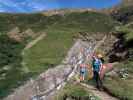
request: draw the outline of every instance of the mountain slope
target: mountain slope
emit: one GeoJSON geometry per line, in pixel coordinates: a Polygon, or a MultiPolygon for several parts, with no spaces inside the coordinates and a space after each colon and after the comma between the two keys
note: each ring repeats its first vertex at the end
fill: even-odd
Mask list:
{"type": "MultiPolygon", "coordinates": [[[[115,11],[112,14],[113,18],[121,23],[121,25],[117,26],[115,32],[115,34],[118,39],[111,51],[109,56],[111,61],[117,61],[118,63],[114,71],[112,71],[113,74],[110,73],[110,77],[106,77],[104,83],[106,89],[113,95],[118,97],[123,100],[133,100],[133,94],[132,96],[133,90],[133,70],[133,35],[133,29],[132,31],[133,25],[132,27],[133,19],[133,7],[132,3],[131,5],[126,4],[128,5],[124,6],[122,5],[118,8],[113,10],[115,11]]],[[[133,1],[128,0],[131,2],[133,1]]],[[[125,1],[126,3],[126,0],[125,1]]]]}
{"type": "Polygon", "coordinates": [[[73,37],[76,37],[78,32],[90,32],[88,33],[92,34],[95,32],[108,33],[113,30],[114,26],[116,25],[116,21],[115,21],[109,16],[102,13],[90,11],[88,12],[77,12],[67,13],[63,15],[59,14],[50,16],[45,16],[45,15],[41,13],[29,14],[0,14],[0,34],[1,32],[0,38],[4,35],[7,40],[8,41],[3,42],[3,40],[0,40],[0,45],[5,48],[11,52],[11,55],[6,52],[5,53],[5,49],[0,49],[0,54],[1,62],[6,61],[7,61],[7,63],[3,63],[3,65],[1,65],[0,81],[0,97],[2,97],[8,95],[15,88],[22,84],[24,80],[25,80],[29,77],[36,75],[41,72],[60,63],[61,61],[65,56],[69,48],[70,48],[74,41],[73,42],[73,37]],[[43,39],[37,42],[38,43],[31,48],[25,51],[25,53],[22,58],[21,52],[22,53],[24,48],[31,40],[36,38],[32,38],[32,35],[39,36],[35,34],[40,34],[43,33],[47,33],[47,36],[43,39]],[[24,40],[23,38],[22,41],[17,41],[13,39],[15,38],[9,38],[9,34],[7,34],[9,31],[14,34],[15,33],[13,36],[24,36],[24,40]],[[27,29],[28,31],[29,29],[32,34],[31,36],[27,35],[27,29]],[[15,41],[11,46],[11,47],[7,45],[9,45],[11,41],[15,41]],[[28,66],[23,65],[22,67],[21,63],[23,62],[26,63],[28,66]],[[20,47],[19,50],[15,45],[18,43],[20,47]],[[15,61],[12,63],[8,63],[10,59],[15,61]],[[8,55],[3,58],[3,54],[7,54],[8,55]],[[11,31],[12,29],[14,30],[14,27],[16,31],[11,31]],[[17,69],[16,73],[15,74],[14,70],[17,69]],[[19,59],[16,57],[20,56],[20,58],[19,59]],[[26,69],[30,69],[27,72],[26,69]],[[16,59],[18,60],[14,60],[14,58],[16,59]]]}

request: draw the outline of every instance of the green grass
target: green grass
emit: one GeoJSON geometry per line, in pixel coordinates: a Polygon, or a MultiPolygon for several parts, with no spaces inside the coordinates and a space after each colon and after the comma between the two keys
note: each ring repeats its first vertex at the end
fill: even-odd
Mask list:
{"type": "Polygon", "coordinates": [[[0,32],[7,32],[11,30],[11,29],[15,27],[19,27],[21,31],[23,31],[29,28],[34,29],[39,29],[39,27],[43,28],[47,25],[44,24],[46,24],[46,20],[47,18],[41,14],[2,14],[1,12],[0,17],[0,25],[1,29],[0,27],[0,32]]]}
{"type": "Polygon", "coordinates": [[[111,78],[112,77],[105,77],[104,84],[104,85],[109,91],[109,92],[117,97],[121,98],[123,100],[133,100],[133,93],[132,95],[133,91],[133,79],[131,77],[133,74],[133,62],[128,59],[126,60],[128,61],[124,61],[120,63],[115,66],[116,67],[119,69],[121,69],[126,68],[128,72],[129,76],[129,77],[125,79],[121,79],[120,76],[115,76],[111,78]]]}
{"type": "MultiPolygon", "coordinates": [[[[71,83],[72,84],[68,83],[63,89],[58,92],[57,96],[55,96],[55,100],[65,100],[63,99],[64,97],[65,96],[79,98],[80,97],[81,98],[85,98],[81,100],[86,100],[85,97],[89,97],[92,96],[96,99],[94,100],[99,100],[101,99],[95,96],[90,92],[86,90],[81,86],[77,84],[75,85],[71,83]]],[[[89,99],[91,100],[90,97],[89,99]]]]}
{"type": "Polygon", "coordinates": [[[44,16],[44,15],[40,13],[30,14],[0,14],[0,32],[7,32],[13,28],[17,26],[18,27],[19,27],[21,31],[23,31],[29,28],[30,28],[35,31],[40,31],[46,29],[47,29],[47,27],[52,25],[55,24],[61,26],[62,28],[66,27],[71,29],[75,27],[77,29],[81,27],[81,28],[85,29],[87,28],[91,30],[89,31],[94,31],[107,32],[111,30],[114,24],[114,21],[107,15],[101,13],[95,12],[82,12],[84,13],[76,12],[77,13],[72,12],[74,13],[70,13],[63,15],[65,16],[58,15],[48,16],[44,16]]]}
{"type": "Polygon", "coordinates": [[[55,15],[50,17],[49,19],[50,19],[46,29],[43,30],[47,33],[47,37],[40,41],[34,46],[30,49],[26,51],[25,50],[25,54],[23,58],[25,63],[26,63],[25,66],[32,72],[38,72],[43,71],[49,68],[50,66],[54,66],[60,63],[62,59],[66,56],[68,50],[69,50],[73,43],[73,36],[77,35],[79,31],[80,32],[91,32],[89,33],[96,32],[107,33],[112,30],[115,24],[111,18],[111,17],[108,16],[100,13],[92,12],[86,12],[82,13],[69,13],[63,16],[55,15]],[[49,24],[49,23],[54,23],[50,25],[49,24]]]}
{"type": "Polygon", "coordinates": [[[127,51],[128,53],[129,58],[127,58],[124,60],[120,62],[114,67],[117,67],[119,69],[127,69],[129,75],[129,78],[125,79],[121,79],[120,76],[114,76],[113,78],[109,77],[106,77],[104,82],[104,86],[109,90],[109,92],[117,97],[118,97],[122,100],[133,100],[133,80],[130,76],[132,76],[133,74],[133,55],[132,57],[133,51],[132,45],[133,37],[133,31],[131,27],[130,28],[130,24],[124,24],[126,25],[122,25],[118,27],[116,27],[116,30],[119,34],[124,33],[123,38],[122,36],[123,40],[124,43],[123,44],[126,49],[125,48],[126,53],[127,51]]]}
{"type": "Polygon", "coordinates": [[[108,32],[112,30],[113,28],[112,24],[113,25],[115,25],[115,22],[111,19],[112,18],[108,16],[100,13],[92,12],[86,12],[82,13],[72,13],[68,14],[61,20],[54,24],[53,25],[52,27],[55,28],[62,30],[63,28],[65,31],[72,32],[86,31],[89,32],[108,32]]]}
{"type": "Polygon", "coordinates": [[[126,40],[124,41],[127,42],[133,40],[133,30],[130,26],[129,24],[125,25],[119,26],[116,27],[116,31],[119,33],[124,33],[124,37],[122,37],[126,40]]]}
{"type": "Polygon", "coordinates": [[[27,79],[28,78],[26,78],[28,74],[23,73],[21,63],[22,60],[21,53],[23,49],[25,44],[17,42],[17,41],[11,39],[6,35],[0,35],[0,61],[1,59],[0,64],[0,98],[1,98],[9,94],[12,90],[10,89],[15,88],[18,86],[23,83],[23,81],[27,79]]]}
{"type": "Polygon", "coordinates": [[[28,50],[26,50],[23,58],[25,63],[26,63],[26,65],[29,69],[30,71],[35,72],[39,72],[43,71],[47,69],[51,66],[52,67],[60,63],[63,58],[65,57],[67,52],[71,46],[73,42],[72,39],[72,35],[69,33],[56,32],[52,33],[49,33],[47,37],[46,37],[42,40],[40,41],[34,46],[28,50]]]}
{"type": "Polygon", "coordinates": [[[117,97],[121,98],[121,100],[133,100],[133,93],[132,95],[133,91],[133,79],[129,79],[123,80],[119,78],[115,78],[111,79],[112,78],[106,78],[106,81],[104,81],[104,86],[109,90],[111,94],[115,95],[117,97]]]}

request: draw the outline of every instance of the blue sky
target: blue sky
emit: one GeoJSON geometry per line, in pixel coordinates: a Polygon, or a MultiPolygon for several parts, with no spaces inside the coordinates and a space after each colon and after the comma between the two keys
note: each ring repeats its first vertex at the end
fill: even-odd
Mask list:
{"type": "Polygon", "coordinates": [[[68,8],[94,8],[98,9],[110,7],[119,3],[122,0],[0,0],[0,12],[29,12],[40,11],[53,9],[68,8]]]}

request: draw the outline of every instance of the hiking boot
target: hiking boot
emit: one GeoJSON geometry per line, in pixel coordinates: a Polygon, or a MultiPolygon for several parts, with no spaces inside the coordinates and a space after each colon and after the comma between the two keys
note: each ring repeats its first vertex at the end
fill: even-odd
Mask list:
{"type": "Polygon", "coordinates": [[[103,91],[105,90],[101,87],[97,87],[97,88],[99,91],[103,91]]]}

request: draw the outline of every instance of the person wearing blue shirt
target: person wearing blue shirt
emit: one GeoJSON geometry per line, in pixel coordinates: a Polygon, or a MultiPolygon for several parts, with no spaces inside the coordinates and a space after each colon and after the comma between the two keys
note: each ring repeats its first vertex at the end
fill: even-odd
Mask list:
{"type": "Polygon", "coordinates": [[[94,79],[96,82],[96,86],[98,89],[102,89],[102,80],[100,78],[99,72],[102,65],[102,63],[101,59],[97,56],[93,56],[92,66],[93,66],[94,79]]]}

